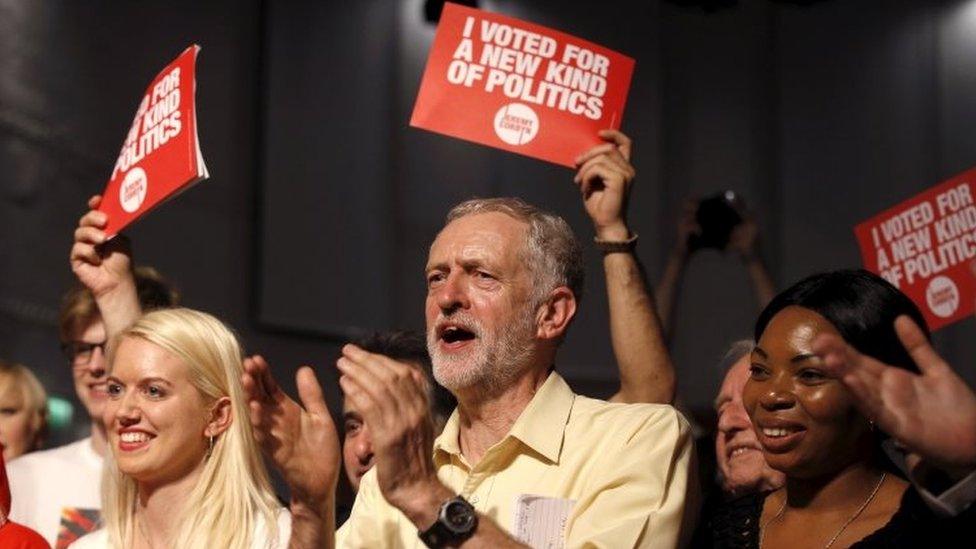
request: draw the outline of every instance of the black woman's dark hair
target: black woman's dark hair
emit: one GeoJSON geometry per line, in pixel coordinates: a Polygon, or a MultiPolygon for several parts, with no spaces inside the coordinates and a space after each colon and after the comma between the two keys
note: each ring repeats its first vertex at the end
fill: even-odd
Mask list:
{"type": "Polygon", "coordinates": [[[759,340],[771,319],[779,312],[788,306],[798,306],[814,311],[829,321],[846,341],[861,353],[871,356],[887,364],[918,372],[917,367],[898,338],[894,328],[894,320],[901,315],[907,315],[918,325],[929,340],[930,333],[924,318],[917,306],[904,294],[883,278],[867,271],[859,270],[839,270],[812,275],[793,285],[776,296],[759,315],[755,327],[755,341],[759,340]]]}

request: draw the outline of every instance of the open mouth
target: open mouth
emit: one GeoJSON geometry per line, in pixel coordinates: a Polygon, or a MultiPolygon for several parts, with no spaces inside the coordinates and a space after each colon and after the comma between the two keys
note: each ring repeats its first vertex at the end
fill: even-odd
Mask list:
{"type": "Polygon", "coordinates": [[[760,451],[759,449],[751,446],[741,446],[733,449],[729,452],[728,457],[730,460],[739,457],[748,452],[760,451]]]}
{"type": "Polygon", "coordinates": [[[462,344],[475,338],[475,333],[463,327],[454,325],[449,325],[442,328],[440,336],[442,341],[448,345],[462,344]]]}
{"type": "Polygon", "coordinates": [[[142,448],[148,445],[150,441],[154,438],[154,435],[141,431],[127,431],[119,433],[119,448],[123,451],[134,451],[142,448]]]}
{"type": "Polygon", "coordinates": [[[796,446],[805,435],[806,429],[800,425],[794,424],[785,424],[773,426],[763,426],[758,429],[759,438],[762,445],[767,451],[774,452],[784,452],[790,450],[796,446]]]}
{"type": "Polygon", "coordinates": [[[785,437],[797,432],[801,431],[802,429],[793,427],[787,428],[771,428],[767,427],[762,429],[763,434],[768,437],[773,438],[780,438],[785,437]]]}

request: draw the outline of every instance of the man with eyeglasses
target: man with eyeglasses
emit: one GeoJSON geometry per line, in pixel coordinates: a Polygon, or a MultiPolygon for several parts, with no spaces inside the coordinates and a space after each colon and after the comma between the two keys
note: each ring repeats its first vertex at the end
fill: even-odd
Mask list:
{"type": "MultiPolygon", "coordinates": [[[[106,398],[105,380],[108,363],[105,355],[106,329],[95,298],[85,286],[78,284],[64,296],[59,316],[59,334],[62,350],[70,366],[77,396],[87,412],[91,422],[91,435],[73,443],[49,450],[29,454],[8,464],[8,473],[14,505],[9,518],[37,531],[56,549],[67,547],[79,537],[97,528],[100,520],[100,486],[103,458],[106,452],[106,433],[101,417],[106,398]]],[[[137,266],[134,270],[137,290],[143,310],[176,306],[179,299],[178,294],[154,268],[137,266]]],[[[115,268],[130,269],[127,257],[112,253],[117,259],[105,261],[115,268]]],[[[125,244],[113,242],[112,248],[125,244]]]]}

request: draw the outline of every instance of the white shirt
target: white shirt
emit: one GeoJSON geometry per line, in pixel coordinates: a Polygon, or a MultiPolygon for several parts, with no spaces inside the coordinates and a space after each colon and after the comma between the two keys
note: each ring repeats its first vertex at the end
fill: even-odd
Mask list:
{"type": "Polygon", "coordinates": [[[79,537],[99,527],[101,503],[100,488],[103,460],[93,449],[91,437],[73,443],[49,450],[30,453],[11,461],[7,466],[7,471],[12,499],[10,519],[35,530],[54,548],[63,548],[79,537]],[[60,543],[57,538],[62,530],[64,535],[60,543]]]}
{"type": "MultiPolygon", "coordinates": [[[[251,544],[251,549],[285,549],[290,539],[291,527],[291,516],[287,509],[279,508],[277,512],[277,523],[278,533],[276,539],[271,539],[264,520],[260,517],[257,522],[251,544]]],[[[71,549],[110,549],[108,530],[100,529],[85,536],[71,545],[71,549]]]]}

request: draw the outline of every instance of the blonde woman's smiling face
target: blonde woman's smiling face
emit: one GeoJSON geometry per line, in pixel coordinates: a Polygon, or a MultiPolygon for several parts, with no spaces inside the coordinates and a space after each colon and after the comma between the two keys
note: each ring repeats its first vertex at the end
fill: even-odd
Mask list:
{"type": "Polygon", "coordinates": [[[107,387],[108,396],[103,417],[108,432],[109,440],[119,470],[139,482],[162,484],[179,480],[200,470],[205,459],[209,443],[206,433],[212,405],[191,382],[189,368],[181,359],[161,347],[140,338],[128,337],[121,341],[114,357],[107,387]]]}

